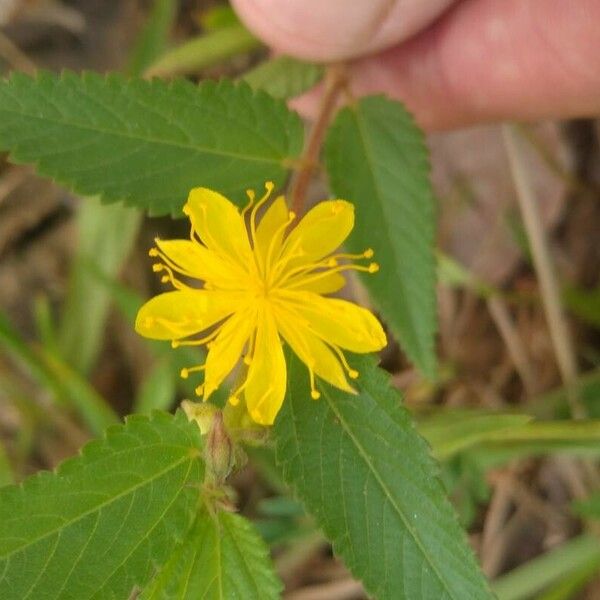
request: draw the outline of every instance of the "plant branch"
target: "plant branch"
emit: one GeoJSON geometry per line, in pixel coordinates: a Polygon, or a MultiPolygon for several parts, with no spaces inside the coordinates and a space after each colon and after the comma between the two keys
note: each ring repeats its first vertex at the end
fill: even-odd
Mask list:
{"type": "Polygon", "coordinates": [[[325,133],[335,109],[339,95],[347,82],[345,65],[339,64],[328,67],[325,84],[325,88],[316,120],[313,126],[305,149],[300,161],[296,176],[292,184],[291,195],[291,210],[299,215],[303,213],[307,190],[312,176],[318,165],[319,156],[325,133]]]}

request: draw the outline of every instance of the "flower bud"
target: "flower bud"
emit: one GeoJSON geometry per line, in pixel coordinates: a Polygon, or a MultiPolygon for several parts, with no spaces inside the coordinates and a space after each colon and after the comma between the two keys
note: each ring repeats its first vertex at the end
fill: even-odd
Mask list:
{"type": "Polygon", "coordinates": [[[213,415],[211,425],[205,440],[205,460],[207,469],[217,482],[223,482],[230,473],[235,463],[235,450],[231,439],[228,434],[223,421],[223,415],[221,411],[216,411],[213,415]]]}
{"type": "Polygon", "coordinates": [[[195,421],[200,429],[202,436],[206,435],[209,431],[211,427],[214,415],[218,410],[214,405],[205,403],[194,402],[187,400],[181,402],[181,407],[190,421],[195,421]]]}

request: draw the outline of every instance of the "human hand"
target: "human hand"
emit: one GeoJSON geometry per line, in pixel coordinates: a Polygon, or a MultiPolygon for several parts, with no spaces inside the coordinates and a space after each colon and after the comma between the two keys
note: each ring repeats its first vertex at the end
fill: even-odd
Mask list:
{"type": "MultiPolygon", "coordinates": [[[[357,95],[383,93],[404,101],[422,126],[430,130],[451,128],[504,119],[529,120],[599,115],[600,109],[600,0],[405,0],[399,3],[392,0],[232,0],[233,5],[247,26],[277,51],[311,60],[326,62],[352,60],[352,92],[357,95]]],[[[318,92],[313,92],[296,101],[296,107],[305,114],[313,114],[318,100],[318,92]]]]}

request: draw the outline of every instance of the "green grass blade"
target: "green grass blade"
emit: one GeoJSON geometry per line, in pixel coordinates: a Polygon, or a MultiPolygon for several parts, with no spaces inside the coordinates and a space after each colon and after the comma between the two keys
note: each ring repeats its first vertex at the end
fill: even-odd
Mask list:
{"type": "Polygon", "coordinates": [[[587,534],[582,534],[559,547],[517,568],[494,581],[492,587],[499,600],[526,600],[566,577],[586,567],[592,563],[600,567],[600,541],[594,536],[587,534]]]}

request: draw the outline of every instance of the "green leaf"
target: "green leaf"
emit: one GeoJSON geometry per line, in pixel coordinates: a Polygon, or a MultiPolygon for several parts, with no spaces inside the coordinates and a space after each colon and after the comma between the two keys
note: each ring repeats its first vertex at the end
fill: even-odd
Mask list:
{"type": "Polygon", "coordinates": [[[80,76],[67,72],[59,76],[43,72],[33,79],[18,73],[0,84],[0,148],[10,150],[12,160],[19,163],[35,163],[40,173],[52,177],[83,195],[101,195],[105,201],[120,201],[148,209],[152,214],[179,213],[190,189],[196,186],[210,186],[242,204],[246,188],[262,189],[266,179],[281,184],[285,179],[290,158],[297,156],[302,148],[303,131],[300,119],[280,102],[243,84],[204,82],[197,86],[183,80],[168,84],[159,80],[125,79],[117,75],[101,76],[90,72],[80,76]]]}
{"type": "Polygon", "coordinates": [[[171,558],[141,596],[141,600],[195,600],[201,598],[205,600],[277,600],[282,587],[272,569],[267,547],[257,534],[251,523],[239,515],[225,512],[209,513],[205,508],[198,516],[195,525],[182,545],[172,554],[171,558]]]}
{"type": "Polygon", "coordinates": [[[492,597],[438,478],[438,468],[430,456],[428,447],[416,432],[407,411],[401,405],[400,398],[370,357],[356,357],[352,366],[360,372],[359,393],[353,396],[322,383],[320,401],[311,401],[309,380],[306,368],[293,357],[289,360],[288,393],[274,427],[277,457],[286,479],[332,541],[335,552],[342,557],[354,575],[363,581],[367,590],[378,599],[430,599],[481,600],[492,597]]]}
{"type": "Polygon", "coordinates": [[[435,261],[433,248],[435,227],[435,206],[429,178],[429,161],[423,135],[401,104],[382,97],[367,97],[340,111],[328,133],[325,150],[326,164],[333,192],[339,197],[354,202],[356,209],[356,225],[348,244],[356,253],[372,246],[380,268],[379,274],[365,275],[363,281],[374,301],[412,361],[429,377],[435,377],[436,361],[434,350],[434,335],[436,330],[435,261]]]}
{"type": "Polygon", "coordinates": [[[262,63],[244,75],[243,80],[255,89],[262,89],[272,96],[285,99],[295,97],[309,90],[317,84],[324,76],[324,70],[323,66],[298,60],[287,56],[278,56],[262,63]]]}
{"type": "Polygon", "coordinates": [[[148,76],[170,76],[194,73],[237,55],[260,48],[261,44],[241,23],[235,23],[198,36],[167,52],[148,68],[148,76]]]}
{"type": "Polygon", "coordinates": [[[144,585],[150,578],[156,566],[167,560],[173,549],[189,528],[196,508],[203,469],[200,457],[200,437],[198,428],[182,414],[174,416],[156,412],[151,419],[138,416],[130,418],[125,425],[110,427],[105,438],[88,444],[79,456],[63,463],[55,473],[43,472],[29,479],[21,486],[0,489],[0,598],[41,599],[50,600],[56,598],[127,598],[136,586],[144,585]]]}

